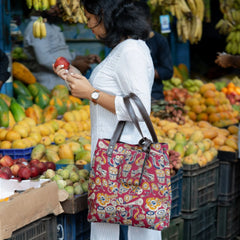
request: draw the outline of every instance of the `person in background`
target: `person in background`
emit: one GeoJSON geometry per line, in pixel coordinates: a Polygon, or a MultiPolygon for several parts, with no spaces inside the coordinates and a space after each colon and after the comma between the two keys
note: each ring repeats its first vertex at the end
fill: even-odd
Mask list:
{"type": "MultiPolygon", "coordinates": [[[[154,68],[149,49],[145,42],[149,35],[150,29],[149,24],[138,9],[131,0],[82,0],[81,2],[84,8],[88,27],[95,34],[96,38],[101,40],[111,51],[103,61],[94,68],[89,80],[85,77],[77,73],[77,69],[71,66],[69,70],[65,70],[60,66],[53,68],[56,73],[68,82],[73,96],[90,100],[91,124],[91,152],[93,156],[98,138],[110,139],[118,122],[122,120],[127,121],[121,136],[120,141],[132,144],[137,144],[141,136],[131,121],[122,98],[132,92],[136,94],[141,100],[150,115],[151,107],[151,91],[154,78],[154,68]]],[[[155,240],[161,240],[161,232],[149,229],[134,227],[119,226],[118,224],[102,223],[91,223],[91,240],[144,240],[148,239],[155,240]]],[[[146,126],[143,121],[142,117],[137,110],[136,115],[140,121],[140,126],[145,136],[151,138],[146,126]]]]}
{"type": "Polygon", "coordinates": [[[235,68],[240,68],[240,56],[238,55],[234,56],[236,55],[234,55],[223,53],[219,53],[215,61],[215,63],[224,68],[232,67],[235,68]]]}
{"type": "Polygon", "coordinates": [[[35,76],[38,82],[46,86],[50,91],[56,84],[62,84],[67,85],[62,81],[58,81],[61,79],[53,72],[52,65],[58,57],[62,56],[66,58],[71,64],[80,70],[82,74],[86,74],[87,70],[91,68],[91,64],[100,62],[100,57],[96,55],[92,54],[85,56],[81,56],[69,50],[69,47],[66,43],[64,35],[60,28],[56,24],[61,21],[61,10],[57,3],[57,5],[44,12],[34,12],[31,17],[29,22],[24,32],[24,52],[26,53],[29,60],[28,66],[32,72],[35,76]],[[35,38],[32,31],[33,27],[33,23],[37,20],[40,15],[47,19],[46,26],[47,34],[45,38],[35,38]]]}
{"type": "Polygon", "coordinates": [[[8,80],[11,74],[10,73],[8,70],[9,65],[9,61],[8,57],[4,51],[0,49],[0,90],[2,86],[7,80],[8,80]]]}
{"type": "MultiPolygon", "coordinates": [[[[171,53],[169,45],[166,37],[165,37],[159,33],[152,30],[151,30],[148,38],[146,41],[147,44],[150,49],[151,55],[153,61],[155,72],[154,79],[154,83],[152,89],[152,100],[155,100],[164,99],[163,89],[163,85],[162,80],[167,80],[173,77],[173,65],[171,53]]],[[[146,1],[140,0],[142,1],[136,1],[135,4],[138,7],[142,10],[143,14],[147,19],[148,20],[151,26],[151,16],[150,9],[146,1]]]]}

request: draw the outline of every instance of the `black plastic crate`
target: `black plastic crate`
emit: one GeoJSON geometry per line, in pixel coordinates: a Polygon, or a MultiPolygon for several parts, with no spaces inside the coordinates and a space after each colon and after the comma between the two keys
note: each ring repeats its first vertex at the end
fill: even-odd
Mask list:
{"type": "Polygon", "coordinates": [[[222,153],[220,150],[218,155],[219,157],[219,193],[218,200],[221,201],[228,201],[232,199],[234,197],[238,197],[240,194],[240,160],[235,157],[236,158],[230,158],[233,157],[233,156],[226,153],[222,153]]]}
{"type": "Polygon", "coordinates": [[[183,172],[182,168],[180,169],[179,169],[176,175],[172,177],[171,178],[171,185],[172,195],[171,212],[171,219],[174,218],[179,217],[181,213],[181,209],[182,191],[182,180],[183,172]]]}
{"type": "Polygon", "coordinates": [[[200,208],[196,211],[192,213],[182,213],[182,217],[184,220],[184,226],[183,239],[186,240],[212,240],[216,239],[217,231],[217,225],[216,221],[217,215],[217,204],[216,202],[214,203],[210,203],[200,208]]]}
{"type": "Polygon", "coordinates": [[[235,238],[240,232],[240,197],[238,197],[225,202],[218,202],[217,211],[217,239],[231,240],[235,238]]]}
{"type": "Polygon", "coordinates": [[[44,217],[29,224],[13,232],[12,236],[7,240],[50,240],[57,239],[57,217],[53,215],[49,215],[45,217],[44,217]]]}
{"type": "Polygon", "coordinates": [[[82,211],[75,214],[66,214],[64,213],[57,216],[57,239],[60,240],[89,240],[90,238],[90,224],[87,220],[87,215],[88,211],[87,209],[82,211]]]}
{"type": "Polygon", "coordinates": [[[183,240],[183,234],[184,220],[180,217],[176,218],[175,218],[170,221],[170,226],[162,231],[162,240],[183,240]]]}
{"type": "Polygon", "coordinates": [[[182,195],[182,201],[181,212],[191,213],[197,210],[207,204],[207,203],[216,202],[218,197],[218,189],[219,167],[219,160],[216,158],[210,162],[205,166],[201,168],[198,164],[190,165],[183,165],[183,169],[182,190],[183,194],[182,195]]]}

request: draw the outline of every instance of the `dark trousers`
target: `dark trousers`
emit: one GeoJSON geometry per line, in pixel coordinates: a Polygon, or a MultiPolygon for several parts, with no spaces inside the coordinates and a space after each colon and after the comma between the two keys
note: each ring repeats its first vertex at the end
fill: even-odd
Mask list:
{"type": "Polygon", "coordinates": [[[120,225],[120,236],[119,240],[128,240],[128,226],[120,225]]]}

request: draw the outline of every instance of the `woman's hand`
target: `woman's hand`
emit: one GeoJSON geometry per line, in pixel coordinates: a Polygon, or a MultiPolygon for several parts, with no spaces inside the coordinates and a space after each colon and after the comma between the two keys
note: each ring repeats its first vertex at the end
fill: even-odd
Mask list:
{"type": "Polygon", "coordinates": [[[80,98],[91,99],[91,94],[94,90],[93,86],[89,83],[88,79],[82,75],[75,73],[69,73],[66,78],[67,81],[71,90],[71,94],[76,97],[80,98]]]}
{"type": "Polygon", "coordinates": [[[71,73],[81,74],[79,70],[73,66],[71,65],[69,66],[69,70],[67,70],[63,68],[65,66],[61,65],[60,65],[55,68],[53,63],[52,68],[53,66],[53,71],[61,78],[66,81],[67,77],[68,74],[71,73]]]}

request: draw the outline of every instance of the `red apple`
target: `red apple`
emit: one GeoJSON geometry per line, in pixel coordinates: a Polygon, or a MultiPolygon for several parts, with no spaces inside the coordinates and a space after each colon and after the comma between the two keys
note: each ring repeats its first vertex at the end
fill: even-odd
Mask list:
{"type": "Polygon", "coordinates": [[[2,166],[11,167],[13,164],[14,163],[12,157],[7,155],[3,156],[0,160],[0,163],[2,166]]]}
{"type": "Polygon", "coordinates": [[[70,64],[67,59],[61,56],[62,57],[58,57],[55,62],[54,65],[55,68],[60,65],[63,65],[64,70],[65,69],[69,69],[69,66],[70,64]]]}
{"type": "Polygon", "coordinates": [[[40,171],[38,167],[35,165],[31,165],[30,167],[31,173],[31,177],[33,177],[31,178],[36,177],[40,175],[40,171]]]}
{"type": "Polygon", "coordinates": [[[47,170],[47,167],[45,162],[39,162],[37,165],[38,169],[39,167],[40,173],[41,174],[47,170]]]}
{"type": "Polygon", "coordinates": [[[14,163],[21,164],[25,166],[27,166],[29,164],[27,160],[24,158],[18,158],[14,160],[14,163]]]}
{"type": "Polygon", "coordinates": [[[21,166],[24,166],[22,164],[18,163],[14,163],[10,168],[11,171],[13,176],[16,176],[14,177],[18,176],[18,172],[21,166]]]}
{"type": "Polygon", "coordinates": [[[6,179],[10,179],[9,175],[5,172],[0,170],[0,178],[6,179]]]}
{"type": "Polygon", "coordinates": [[[31,176],[31,171],[29,167],[25,166],[21,166],[21,167],[18,172],[18,177],[20,177],[22,179],[29,179],[31,176]]]}
{"type": "Polygon", "coordinates": [[[55,171],[56,170],[56,166],[54,162],[46,162],[47,169],[51,169],[55,171]]]}
{"type": "Polygon", "coordinates": [[[31,159],[33,160],[30,160],[29,164],[30,166],[34,165],[37,166],[39,164],[40,160],[36,159],[31,159]]]}
{"type": "Polygon", "coordinates": [[[10,171],[10,167],[2,167],[1,170],[2,172],[6,172],[8,175],[10,179],[12,175],[11,169],[10,171]]]}
{"type": "Polygon", "coordinates": [[[10,179],[13,179],[18,180],[20,183],[22,179],[19,177],[15,176],[10,179]]]}

